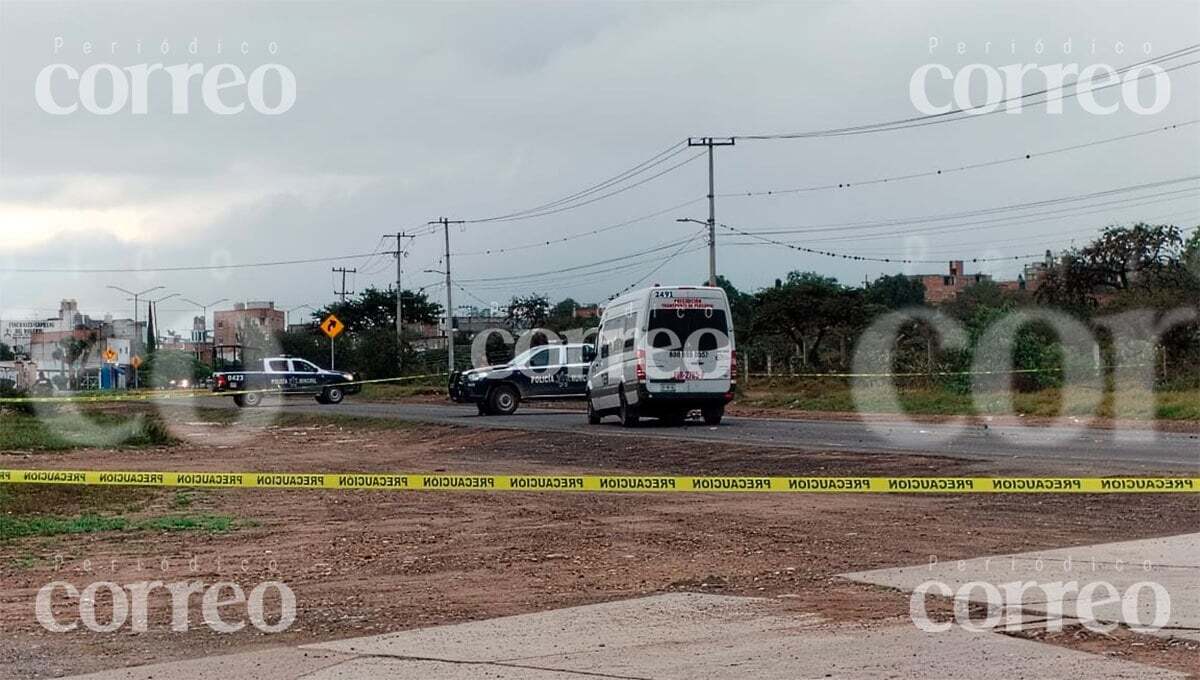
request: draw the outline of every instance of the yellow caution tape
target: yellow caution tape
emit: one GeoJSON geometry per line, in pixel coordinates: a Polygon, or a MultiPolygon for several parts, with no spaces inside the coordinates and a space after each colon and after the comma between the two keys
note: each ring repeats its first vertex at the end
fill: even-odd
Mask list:
{"type": "MultiPolygon", "coordinates": [[[[206,390],[176,390],[134,391],[115,393],[42,397],[12,397],[0,398],[0,404],[31,403],[106,403],[205,398],[224,398],[253,393],[266,394],[290,393],[277,387],[249,390],[229,390],[218,392],[206,390]]],[[[344,382],[332,384],[328,386],[362,385],[400,382],[438,377],[443,377],[444,373],[420,375],[344,382]]],[[[309,392],[296,392],[291,394],[298,395],[309,394],[309,392]]]]}
{"type": "Polygon", "coordinates": [[[151,486],[172,487],[303,489],[369,489],[411,491],[624,492],[652,493],[671,492],[898,493],[960,494],[965,493],[1194,493],[1200,490],[1200,478],[1166,477],[1047,478],[1043,477],[768,477],[543,475],[324,473],[268,472],[185,472],[31,470],[0,470],[0,483],[151,486]]]}

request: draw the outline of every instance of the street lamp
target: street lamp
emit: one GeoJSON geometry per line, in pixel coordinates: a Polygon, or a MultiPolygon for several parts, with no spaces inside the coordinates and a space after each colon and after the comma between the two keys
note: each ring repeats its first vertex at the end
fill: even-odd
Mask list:
{"type": "Polygon", "coordinates": [[[709,286],[716,287],[715,252],[715,224],[712,222],[705,222],[700,220],[689,218],[678,218],[675,222],[682,223],[691,223],[700,224],[708,229],[709,261],[709,286]]]}
{"type": "Polygon", "coordinates": [[[204,335],[200,342],[207,342],[207,309],[223,302],[228,302],[228,298],[222,298],[214,301],[207,304],[203,304],[187,298],[182,298],[182,301],[186,302],[202,309],[202,314],[204,321],[204,325],[203,329],[204,335]]]}
{"type": "Polygon", "coordinates": [[[180,293],[173,293],[150,301],[150,305],[153,312],[153,319],[156,325],[155,328],[155,344],[157,348],[157,341],[159,334],[159,329],[158,327],[159,319],[157,311],[157,304],[160,302],[177,297],[179,297],[180,293]]]}
{"type": "Polygon", "coordinates": [[[310,305],[306,304],[300,305],[289,309],[285,309],[285,330],[290,327],[290,313],[297,310],[306,308],[314,312],[318,310],[310,305]]]}
{"type": "MultiPolygon", "coordinates": [[[[108,284],[107,288],[119,291],[131,296],[134,304],[134,330],[132,347],[131,352],[136,355],[139,350],[138,346],[141,342],[140,332],[138,322],[138,301],[140,297],[154,291],[163,289],[165,286],[156,286],[136,293],[120,287],[108,284]]],[[[135,368],[134,373],[134,388],[138,387],[138,381],[137,372],[135,368]]]]}

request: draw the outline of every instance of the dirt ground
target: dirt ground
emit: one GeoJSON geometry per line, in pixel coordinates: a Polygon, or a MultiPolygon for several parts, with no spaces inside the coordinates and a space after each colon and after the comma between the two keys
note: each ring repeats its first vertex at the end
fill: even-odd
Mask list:
{"type": "MultiPolygon", "coordinates": [[[[680,590],[774,597],[799,610],[820,613],[834,626],[865,627],[908,622],[908,595],[838,579],[838,573],[984,555],[1176,534],[1197,527],[1200,508],[1191,496],[927,496],[628,494],[556,494],[354,491],[210,490],[188,493],[187,512],[234,516],[240,527],[226,534],[134,531],[19,539],[0,543],[0,628],[0,678],[50,677],[132,665],[459,622],[680,590]],[[48,633],[33,618],[36,591],[56,579],[82,587],[97,580],[121,582],[193,580],[239,582],[247,591],[263,581],[282,580],[297,594],[298,621],[286,632],[269,636],[249,626],[237,633],[218,634],[203,626],[196,606],[189,633],[171,632],[167,598],[151,598],[148,633],[48,633]]],[[[554,435],[413,425],[370,428],[335,422],[295,426],[223,426],[193,422],[179,426],[186,443],[176,447],[14,455],[0,458],[3,467],[224,471],[741,474],[760,475],[969,475],[1034,473],[1013,465],[908,456],[840,454],[582,435],[554,435]]],[[[1200,666],[1195,644],[1151,645],[1066,637],[1049,641],[1196,673],[1200,666]]],[[[179,513],[174,490],[121,489],[132,512],[146,516],[179,513]]],[[[71,514],[71,492],[62,487],[39,490],[49,512],[71,514]]],[[[55,609],[65,621],[71,610],[61,601],[55,609]]]]}

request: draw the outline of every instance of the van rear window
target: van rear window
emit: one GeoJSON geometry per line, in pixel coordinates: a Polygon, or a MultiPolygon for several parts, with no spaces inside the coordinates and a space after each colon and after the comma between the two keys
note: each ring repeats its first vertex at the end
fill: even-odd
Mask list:
{"type": "Polygon", "coordinates": [[[693,342],[699,345],[695,348],[701,351],[709,351],[729,347],[729,329],[726,311],[707,307],[706,309],[651,309],[648,332],[652,346],[656,348],[686,347],[689,338],[701,333],[693,342]]]}

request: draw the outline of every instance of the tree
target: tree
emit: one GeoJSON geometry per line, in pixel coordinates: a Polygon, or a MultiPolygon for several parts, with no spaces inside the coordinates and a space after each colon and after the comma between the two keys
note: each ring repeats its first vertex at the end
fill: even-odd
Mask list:
{"type": "Polygon", "coordinates": [[[531,328],[543,327],[549,315],[549,302],[546,296],[531,294],[523,297],[514,296],[507,307],[505,318],[516,326],[531,328]]]}
{"type": "Polygon", "coordinates": [[[820,366],[823,362],[820,353],[824,341],[831,335],[847,338],[856,335],[869,320],[862,290],[844,287],[834,279],[810,272],[794,272],[778,286],[760,291],[755,297],[757,309],[752,330],[756,334],[782,334],[801,349],[802,357],[806,365],[820,366]]]}
{"type": "Polygon", "coordinates": [[[11,347],[4,343],[0,343],[0,361],[11,361],[15,359],[15,355],[12,350],[11,347]]]}
{"type": "Polygon", "coordinates": [[[1195,227],[1193,231],[1192,235],[1184,246],[1184,260],[1187,266],[1194,276],[1200,277],[1200,227],[1195,227]]]}
{"type": "Polygon", "coordinates": [[[166,387],[173,381],[177,382],[185,380],[195,383],[203,380],[210,375],[212,371],[191,353],[178,350],[171,350],[163,349],[155,352],[148,358],[140,369],[141,379],[144,384],[156,387],[166,387]]]}
{"type": "Polygon", "coordinates": [[[153,314],[154,310],[153,303],[148,303],[147,310],[147,337],[145,349],[147,355],[153,354],[157,348],[157,344],[155,322],[153,314]]]}
{"type": "Polygon", "coordinates": [[[82,338],[64,338],[58,341],[57,346],[51,356],[64,364],[69,374],[68,385],[75,388],[78,384],[77,364],[86,363],[86,359],[91,352],[98,339],[96,333],[90,332],[82,338]]]}
{"type": "MultiPolygon", "coordinates": [[[[363,331],[373,329],[390,329],[394,334],[396,321],[396,293],[393,287],[382,290],[373,286],[364,290],[356,297],[343,302],[333,303],[313,313],[313,317],[319,320],[331,314],[336,314],[347,327],[347,332],[363,331]]],[[[403,317],[405,323],[434,323],[442,315],[442,307],[430,301],[423,291],[404,290],[402,295],[403,317]]]]}
{"type": "Polygon", "coordinates": [[[865,296],[868,303],[890,310],[923,305],[925,301],[925,288],[921,281],[902,274],[881,276],[867,286],[865,290],[865,296]]]}
{"type": "Polygon", "coordinates": [[[1183,240],[1180,230],[1176,226],[1138,223],[1131,227],[1109,226],[1096,240],[1084,247],[1065,254],[1058,265],[1047,272],[1037,292],[1037,301],[1075,308],[1095,308],[1103,297],[1136,289],[1147,291],[1165,287],[1173,288],[1186,284],[1188,278],[1183,240]]]}

